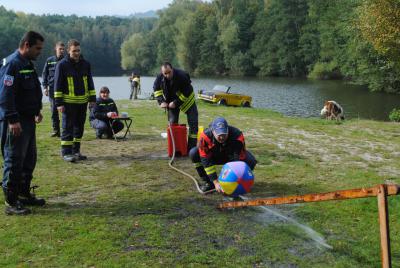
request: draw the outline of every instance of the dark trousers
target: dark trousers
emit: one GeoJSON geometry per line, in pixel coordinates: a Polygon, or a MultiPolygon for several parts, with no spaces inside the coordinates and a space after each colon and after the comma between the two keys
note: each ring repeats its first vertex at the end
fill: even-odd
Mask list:
{"type": "Polygon", "coordinates": [[[60,123],[59,114],[56,106],[55,103],[54,97],[49,96],[50,107],[51,113],[52,125],[54,132],[60,132],[60,123]]]}
{"type": "MultiPolygon", "coordinates": [[[[188,150],[189,150],[197,145],[198,122],[198,112],[196,104],[193,104],[186,113],[187,117],[187,122],[189,126],[188,146],[188,150]]],[[[174,123],[178,123],[179,121],[180,108],[176,108],[174,109],[168,109],[168,115],[169,123],[173,124],[174,123]]]]}
{"type": "Polygon", "coordinates": [[[61,151],[62,155],[69,155],[73,154],[80,153],[81,138],[82,138],[84,131],[84,126],[86,119],[87,104],[64,104],[65,110],[62,114],[62,123],[61,146],[61,151]]]}
{"type": "Polygon", "coordinates": [[[32,117],[20,117],[20,123],[23,131],[21,133],[18,137],[12,135],[9,129],[7,120],[0,121],[1,145],[2,154],[4,159],[2,187],[7,190],[8,189],[16,193],[20,192],[27,188],[29,189],[37,159],[36,136],[35,134],[36,126],[33,115],[32,117]]]}
{"type": "Polygon", "coordinates": [[[95,119],[91,121],[90,122],[91,127],[95,129],[96,131],[96,136],[98,137],[104,134],[108,136],[108,137],[112,137],[114,132],[115,134],[119,132],[124,128],[124,124],[121,121],[115,120],[112,125],[112,129],[111,129],[109,120],[105,121],[103,120],[95,119]]]}
{"type": "MultiPolygon", "coordinates": [[[[198,173],[199,177],[204,178],[202,179],[208,178],[203,165],[202,166],[198,148],[196,147],[195,147],[190,150],[189,155],[190,158],[195,165],[196,169],[198,173]]],[[[246,153],[245,159],[239,161],[244,161],[253,171],[257,163],[257,161],[250,151],[247,150],[246,153]]],[[[217,155],[213,156],[213,163],[218,165],[222,165],[228,162],[232,161],[230,156],[228,155],[224,155],[220,154],[222,155],[217,155]]]]}
{"type": "Polygon", "coordinates": [[[136,98],[137,100],[137,96],[139,92],[138,84],[136,83],[132,83],[131,86],[130,96],[129,98],[131,101],[133,96],[135,100],[136,98]]]}

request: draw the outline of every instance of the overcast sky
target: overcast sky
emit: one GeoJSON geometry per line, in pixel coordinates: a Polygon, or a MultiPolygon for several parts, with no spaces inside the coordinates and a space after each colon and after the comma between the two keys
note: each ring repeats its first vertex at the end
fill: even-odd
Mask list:
{"type": "Polygon", "coordinates": [[[151,10],[157,10],[168,7],[168,5],[174,1],[172,0],[0,0],[0,5],[2,5],[9,10],[19,11],[41,15],[42,14],[56,14],[86,16],[117,15],[124,15],[122,16],[145,12],[151,10]]]}

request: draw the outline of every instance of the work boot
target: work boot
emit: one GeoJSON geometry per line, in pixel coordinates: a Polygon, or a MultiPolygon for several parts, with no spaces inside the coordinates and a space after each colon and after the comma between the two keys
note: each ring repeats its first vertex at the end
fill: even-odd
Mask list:
{"type": "Polygon", "coordinates": [[[23,205],[18,199],[15,193],[9,190],[7,190],[3,188],[3,190],[5,197],[5,214],[8,215],[26,215],[31,213],[30,209],[24,207],[23,205]]]}
{"type": "Polygon", "coordinates": [[[18,195],[18,199],[23,205],[34,206],[44,206],[45,204],[45,200],[42,198],[37,198],[33,190],[39,186],[28,187],[24,186],[23,188],[24,188],[22,192],[18,195]],[[31,194],[30,189],[32,189],[32,193],[31,194]]]}
{"type": "Polygon", "coordinates": [[[87,160],[87,156],[83,155],[79,152],[80,153],[75,153],[74,156],[77,160],[82,161],[83,160],[87,160]]]}
{"type": "Polygon", "coordinates": [[[20,201],[16,201],[14,204],[10,204],[7,202],[5,202],[5,214],[8,215],[26,215],[31,213],[31,211],[29,208],[25,208],[21,202],[20,201]]]}
{"type": "Polygon", "coordinates": [[[60,137],[60,131],[59,130],[55,130],[51,133],[51,137],[60,137]]]}
{"type": "Polygon", "coordinates": [[[215,189],[214,183],[210,181],[205,182],[201,187],[200,185],[200,190],[203,192],[205,192],[215,189]]]}
{"type": "Polygon", "coordinates": [[[69,162],[73,163],[77,161],[76,157],[73,155],[64,155],[63,158],[63,160],[69,162]]]}

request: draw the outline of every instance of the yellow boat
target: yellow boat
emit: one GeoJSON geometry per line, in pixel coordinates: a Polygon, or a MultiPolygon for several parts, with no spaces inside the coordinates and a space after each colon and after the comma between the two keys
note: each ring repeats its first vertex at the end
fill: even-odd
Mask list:
{"type": "Polygon", "coordinates": [[[216,103],[220,105],[234,106],[251,107],[252,97],[250,96],[240,94],[230,93],[231,86],[220,85],[216,85],[212,90],[198,90],[198,98],[207,102],[216,103]]]}

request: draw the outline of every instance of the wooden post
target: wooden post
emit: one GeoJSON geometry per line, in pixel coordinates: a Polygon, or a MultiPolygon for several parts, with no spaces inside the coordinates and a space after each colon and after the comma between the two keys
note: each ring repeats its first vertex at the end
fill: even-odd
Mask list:
{"type": "Polygon", "coordinates": [[[390,239],[388,215],[387,195],[400,195],[400,185],[387,185],[381,184],[370,188],[366,188],[345,190],[341,190],[333,192],[310,194],[294,196],[278,197],[257,199],[242,201],[234,201],[221,203],[218,207],[219,209],[234,208],[252,206],[274,205],[283,204],[291,204],[298,203],[317,202],[335,200],[340,200],[362,198],[377,196],[378,202],[381,244],[381,249],[382,267],[387,268],[391,268],[391,260],[390,239]]]}
{"type": "Polygon", "coordinates": [[[379,185],[379,190],[377,195],[378,205],[379,218],[380,230],[381,250],[382,268],[391,268],[391,255],[390,242],[389,223],[388,214],[387,194],[387,190],[385,185],[379,185]]]}

